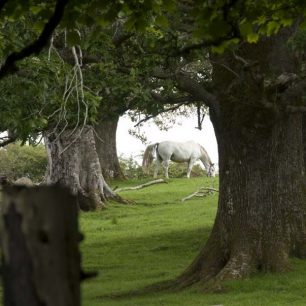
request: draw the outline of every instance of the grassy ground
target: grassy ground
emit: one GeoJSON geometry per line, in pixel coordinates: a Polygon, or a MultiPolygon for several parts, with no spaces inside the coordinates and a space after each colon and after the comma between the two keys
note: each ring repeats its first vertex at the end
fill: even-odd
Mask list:
{"type": "MultiPolygon", "coordinates": [[[[80,220],[81,228],[86,237],[82,245],[83,266],[86,271],[99,271],[99,276],[82,284],[83,306],[105,305],[109,306],[118,305],[124,306],[179,305],[189,306],[196,305],[222,305],[226,306],[267,305],[306,305],[306,263],[297,260],[293,261],[293,269],[291,273],[272,275],[259,275],[243,281],[228,282],[226,286],[227,290],[221,294],[204,294],[194,288],[174,293],[163,293],[132,295],[128,292],[149,285],[178,276],[193,260],[206,240],[211,229],[216,211],[217,195],[212,195],[205,198],[197,198],[182,203],[180,199],[196,190],[201,186],[211,186],[218,187],[217,179],[212,182],[206,178],[194,178],[189,180],[183,179],[171,179],[168,184],[154,185],[138,191],[125,191],[120,194],[126,198],[135,201],[134,205],[123,206],[116,204],[110,204],[108,210],[91,213],[82,214],[80,220]],[[119,298],[110,296],[115,293],[127,293],[119,298]]],[[[114,183],[112,187],[119,186],[136,185],[143,182],[135,181],[120,183],[114,183]]]]}
{"type": "MultiPolygon", "coordinates": [[[[135,204],[126,206],[115,204],[110,204],[108,210],[81,214],[79,222],[86,239],[81,243],[84,271],[99,271],[98,277],[84,282],[82,286],[83,306],[138,306],[169,305],[181,306],[215,305],[232,306],[276,306],[283,305],[306,306],[306,262],[298,260],[292,261],[292,272],[284,274],[267,274],[257,275],[249,279],[227,283],[225,292],[216,294],[205,294],[194,288],[174,293],[159,292],[147,294],[132,295],[131,291],[162,281],[175,278],[188,266],[195,257],[206,240],[211,229],[216,211],[217,195],[213,195],[205,198],[198,198],[182,203],[180,199],[193,192],[201,186],[208,186],[219,187],[216,179],[213,183],[206,178],[194,178],[189,180],[183,179],[171,179],[168,184],[155,185],[141,190],[121,192],[122,196],[135,202],[135,204]],[[121,297],[111,297],[115,293],[122,293],[121,297]]],[[[143,182],[135,181],[113,183],[113,187],[120,186],[136,185],[143,182]]]]}

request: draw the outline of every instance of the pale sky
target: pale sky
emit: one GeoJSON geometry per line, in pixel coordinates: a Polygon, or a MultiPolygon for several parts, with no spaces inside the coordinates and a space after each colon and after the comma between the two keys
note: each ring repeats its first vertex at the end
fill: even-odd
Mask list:
{"type": "MultiPolygon", "coordinates": [[[[168,131],[160,131],[156,125],[152,122],[146,122],[141,128],[141,132],[144,132],[147,138],[149,143],[153,143],[168,140],[183,142],[184,141],[193,140],[203,146],[208,153],[213,163],[218,163],[218,155],[216,139],[211,122],[208,116],[205,117],[202,132],[195,128],[197,124],[197,118],[190,116],[189,118],[183,117],[178,117],[178,121],[180,121],[181,125],[176,125],[168,131]]],[[[117,131],[117,146],[118,156],[123,155],[124,157],[128,157],[132,156],[139,161],[143,157],[139,157],[145,149],[147,147],[142,142],[129,134],[128,130],[134,127],[134,123],[126,115],[120,118],[117,131]]]]}

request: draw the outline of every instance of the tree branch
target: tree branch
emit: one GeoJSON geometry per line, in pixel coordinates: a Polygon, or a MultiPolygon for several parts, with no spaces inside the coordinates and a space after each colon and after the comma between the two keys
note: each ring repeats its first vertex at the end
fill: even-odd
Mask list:
{"type": "Polygon", "coordinates": [[[138,127],[141,123],[145,122],[163,113],[164,113],[177,110],[179,108],[184,105],[185,105],[187,104],[183,102],[183,103],[178,104],[175,106],[159,111],[158,114],[148,116],[138,122],[137,123],[134,127],[138,127]]]}
{"type": "Polygon", "coordinates": [[[8,137],[8,136],[6,137],[1,137],[0,140],[0,147],[4,147],[9,144],[15,142],[17,138],[16,136],[12,137],[8,137]]]}
{"type": "Polygon", "coordinates": [[[194,102],[196,102],[196,99],[192,96],[191,95],[179,96],[171,95],[173,96],[167,95],[169,96],[163,96],[153,91],[152,90],[151,95],[153,99],[161,104],[186,104],[194,102]]]}
{"type": "Polygon", "coordinates": [[[70,0],[57,0],[53,15],[52,15],[47,23],[46,23],[44,28],[39,37],[33,42],[18,52],[14,52],[9,55],[0,69],[0,80],[6,75],[15,71],[19,69],[15,66],[16,62],[21,60],[34,54],[39,54],[43,48],[47,43],[55,29],[58,25],[62,19],[65,8],[69,1],[70,0]]]}
{"type": "Polygon", "coordinates": [[[202,101],[209,107],[210,111],[213,111],[219,118],[219,101],[218,101],[216,96],[205,89],[202,84],[191,78],[187,73],[181,71],[177,73],[176,72],[175,78],[177,85],[179,89],[189,93],[191,95],[198,101],[202,101]]]}
{"type": "Polygon", "coordinates": [[[113,37],[112,41],[115,47],[119,47],[121,45],[135,34],[133,33],[121,33],[119,34],[115,34],[113,37]]]}

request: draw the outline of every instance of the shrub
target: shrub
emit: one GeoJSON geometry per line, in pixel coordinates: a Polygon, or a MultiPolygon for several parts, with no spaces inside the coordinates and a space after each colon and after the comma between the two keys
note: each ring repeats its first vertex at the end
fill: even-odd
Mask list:
{"type": "Polygon", "coordinates": [[[22,146],[18,143],[14,144],[10,144],[4,148],[0,149],[0,174],[8,177],[9,180],[15,180],[21,177],[26,177],[30,178],[34,182],[38,182],[42,181],[46,170],[47,164],[47,158],[44,146],[40,145],[33,147],[34,146],[24,145],[22,146]]]}
{"type": "MultiPolygon", "coordinates": [[[[128,158],[121,157],[120,155],[119,160],[121,168],[124,174],[128,178],[135,178],[140,179],[146,177],[152,177],[154,172],[155,164],[153,163],[149,169],[149,175],[145,175],[142,170],[142,168],[135,160],[132,155],[128,158]]],[[[170,162],[169,171],[169,177],[176,178],[185,177],[187,173],[187,163],[176,163],[170,162]]],[[[206,171],[201,168],[197,163],[193,168],[191,173],[191,177],[206,176],[206,171]]],[[[164,171],[161,165],[159,172],[159,176],[163,176],[164,171]]]]}
{"type": "Polygon", "coordinates": [[[119,159],[120,166],[123,173],[125,177],[130,178],[142,178],[146,176],[143,174],[142,167],[137,163],[133,157],[133,156],[128,157],[130,158],[125,158],[122,156],[120,156],[119,159]]]}

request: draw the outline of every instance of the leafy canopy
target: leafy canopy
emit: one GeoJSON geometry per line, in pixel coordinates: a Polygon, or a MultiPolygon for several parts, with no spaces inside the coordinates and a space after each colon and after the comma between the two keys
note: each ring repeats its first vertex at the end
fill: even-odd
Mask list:
{"type": "MultiPolygon", "coordinates": [[[[177,1],[171,0],[133,0],[102,1],[69,0],[65,5],[59,29],[54,39],[55,49],[47,49],[39,56],[31,56],[22,62],[18,73],[0,81],[1,93],[0,130],[11,130],[23,141],[36,138],[38,132],[51,127],[75,127],[86,119],[90,123],[94,123],[100,112],[121,112],[131,108],[141,109],[151,114],[158,113],[161,104],[152,102],[150,95],[151,85],[158,86],[150,75],[153,66],[177,64],[191,50],[203,47],[210,47],[216,52],[222,52],[227,48],[242,41],[256,43],[261,36],[268,36],[276,33],[283,27],[289,26],[306,15],[306,2],[297,0],[281,1],[260,0],[256,1],[222,0],[208,1],[192,0],[177,1]],[[81,76],[76,72],[70,50],[72,46],[80,48],[84,54],[84,62],[86,56],[96,58],[82,67],[83,78],[82,93],[79,89],[81,76]],[[114,33],[118,30],[125,34],[130,33],[125,43],[118,47],[113,42],[114,33]],[[68,50],[70,59],[65,59],[68,50]]],[[[3,63],[10,54],[22,50],[41,35],[62,1],[11,0],[0,4],[1,26],[0,55],[3,63]]],[[[173,89],[173,83],[162,81],[163,91],[170,93],[173,89]]]]}

